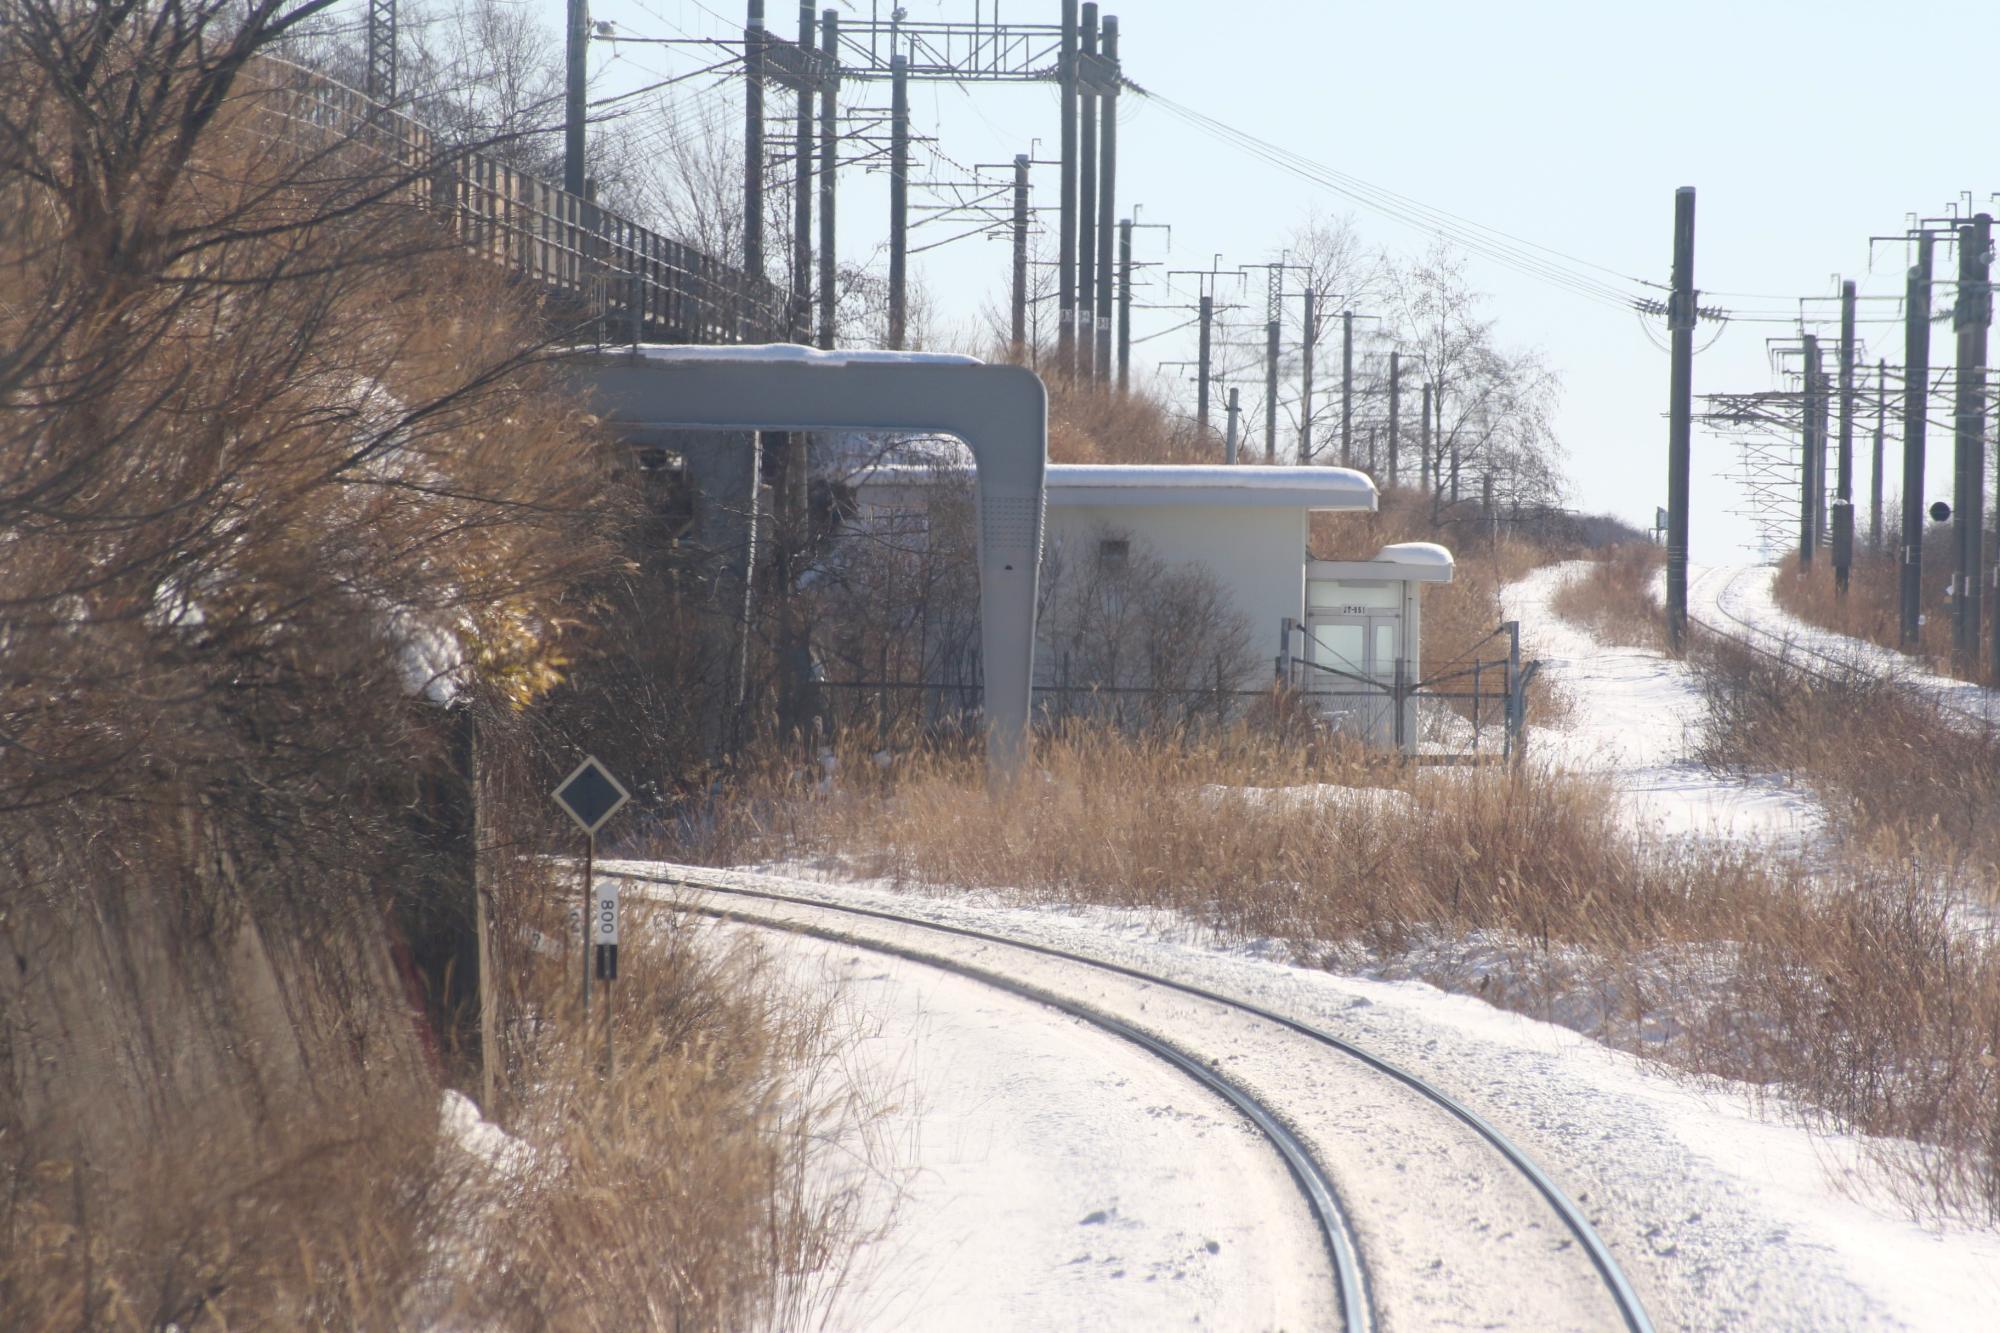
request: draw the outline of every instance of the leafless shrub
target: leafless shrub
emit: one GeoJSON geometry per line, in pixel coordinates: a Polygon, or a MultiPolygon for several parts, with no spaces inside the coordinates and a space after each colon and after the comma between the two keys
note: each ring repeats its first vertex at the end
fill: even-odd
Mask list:
{"type": "Polygon", "coordinates": [[[1568,579],[1556,591],[1550,605],[1557,614],[1589,630],[1600,642],[1653,649],[1664,647],[1664,625],[1653,590],[1657,576],[1664,565],[1664,552],[1650,544],[1623,544],[1591,560],[1586,569],[1568,579]]]}

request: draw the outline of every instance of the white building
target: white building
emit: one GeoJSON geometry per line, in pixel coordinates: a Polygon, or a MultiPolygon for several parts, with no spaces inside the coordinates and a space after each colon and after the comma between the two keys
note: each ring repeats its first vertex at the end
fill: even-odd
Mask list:
{"type": "MultiPolygon", "coordinates": [[[[1315,562],[1308,559],[1308,529],[1313,512],[1373,512],[1377,488],[1361,471],[1331,467],[1050,465],[1046,471],[1045,578],[1058,583],[1096,572],[1114,574],[1142,554],[1167,567],[1192,566],[1204,572],[1220,594],[1218,601],[1246,625],[1254,649],[1227,687],[1236,690],[1262,690],[1279,674],[1319,696],[1330,718],[1385,745],[1395,742],[1398,728],[1387,702],[1394,683],[1418,680],[1421,584],[1451,578],[1452,558],[1442,548],[1419,543],[1385,549],[1369,562],[1315,562]]],[[[865,469],[852,479],[864,510],[880,513],[924,508],[941,481],[954,475],[934,468],[890,465],[865,469]]],[[[1038,652],[1038,680],[1052,684],[1062,650],[1045,644],[1038,652]]],[[[1414,725],[1402,727],[1405,746],[1414,744],[1414,725]]]]}

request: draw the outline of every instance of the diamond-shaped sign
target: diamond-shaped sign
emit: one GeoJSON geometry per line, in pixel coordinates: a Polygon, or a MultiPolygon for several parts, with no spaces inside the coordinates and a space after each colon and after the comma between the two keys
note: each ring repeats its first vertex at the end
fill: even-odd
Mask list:
{"type": "Polygon", "coordinates": [[[552,793],[553,798],[586,834],[593,834],[620,808],[629,800],[629,792],[593,757],[587,757],[552,793]]]}

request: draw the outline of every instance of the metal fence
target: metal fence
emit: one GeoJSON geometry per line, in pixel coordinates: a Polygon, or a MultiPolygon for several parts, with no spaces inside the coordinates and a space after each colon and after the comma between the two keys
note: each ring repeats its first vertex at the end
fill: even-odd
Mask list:
{"type": "Polygon", "coordinates": [[[247,76],[286,126],[289,138],[308,145],[344,142],[364,148],[404,183],[394,193],[435,214],[466,249],[542,288],[566,309],[596,322],[600,340],[715,344],[766,341],[781,335],[786,327],[786,300],[774,285],[473,148],[449,143],[421,123],[313,70],[266,56],[253,65],[247,76]]]}

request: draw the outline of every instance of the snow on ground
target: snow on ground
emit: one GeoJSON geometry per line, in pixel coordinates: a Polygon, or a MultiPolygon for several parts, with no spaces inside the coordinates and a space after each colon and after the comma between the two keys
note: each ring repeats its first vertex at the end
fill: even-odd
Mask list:
{"type": "Polygon", "coordinates": [[[892,1113],[875,1135],[903,1146],[895,1228],[860,1259],[861,1281],[844,1285],[828,1322],[837,1329],[1155,1329],[1181,1327],[1310,1328],[1337,1323],[1329,1269],[1301,1195],[1260,1135],[1236,1110],[1138,1047],[1058,1012],[977,982],[855,947],[771,933],[766,940],[811,990],[835,980],[862,1037],[848,1057],[869,1086],[901,1089],[892,1113]]]}
{"type": "Polygon", "coordinates": [[[1689,582],[1689,614],[1729,633],[1746,636],[1771,652],[1791,649],[1805,667],[1815,667],[1827,662],[1875,675],[1890,676],[1969,718],[2000,724],[2000,691],[1929,671],[1915,658],[1869,641],[1843,635],[1796,618],[1776,603],[1775,582],[1781,570],[1770,565],[1733,565],[1696,569],[1689,582]]]}
{"type": "Polygon", "coordinates": [[[1651,649],[1607,645],[1554,613],[1549,602],[1565,581],[1580,575],[1588,562],[1576,561],[1542,567],[1501,591],[1505,615],[1521,621],[1525,655],[1543,661],[1542,671],[1572,697],[1571,718],[1562,728],[1538,728],[1530,739],[1530,754],[1576,770],[1600,772],[1615,785],[1634,825],[1665,836],[1703,836],[1753,840],[1775,847],[1800,847],[1814,842],[1824,826],[1824,809],[1809,795],[1774,778],[1743,778],[1712,773],[1690,755],[1704,705],[1689,668],[1651,649]]]}
{"type": "MultiPolygon", "coordinates": [[[[1963,1329],[1982,1326],[2000,1302],[2000,1236],[1983,1229],[1919,1226],[1869,1185],[1866,1141],[1812,1134],[1788,1122],[1786,1106],[1742,1086],[1696,1083],[1557,1027],[1419,982],[1350,978],[1277,960],[1283,949],[1268,940],[1217,948],[1198,927],[1165,913],[1023,905],[986,891],[909,892],[879,883],[744,874],[744,882],[1010,936],[1098,957],[1243,998],[1324,1028],[1436,1082],[1493,1120],[1554,1175],[1591,1216],[1662,1329],[1963,1329]]],[[[1053,1188],[1006,1154],[1020,1127],[1062,1136],[1086,1130],[1004,1090],[1010,1069],[1033,1061],[1040,1024],[1016,1028],[1012,1044],[993,1044],[989,1021],[964,1012],[984,999],[937,985],[922,1000],[919,1020],[937,1040],[965,1030],[966,1039],[928,1051],[919,1061],[948,1061],[970,1089],[986,1089],[1002,1101],[961,1103],[944,1081],[924,1082],[922,1171],[947,1195],[907,1214],[891,1238],[897,1268],[921,1286],[901,1305],[883,1304],[847,1327],[940,1328],[968,1326],[930,1316],[965,1309],[946,1302],[993,1280],[984,1270],[992,1254],[1013,1256],[1087,1232],[1069,1199],[1043,1210],[1034,1200],[1053,1188]],[[991,1229],[971,1230],[977,1212],[958,1212],[959,1226],[928,1221],[989,1189],[1026,1201],[991,1229]],[[1000,1151],[990,1156],[984,1129],[958,1134],[966,1116],[999,1137],[1000,1151]],[[1048,1240],[1024,1234],[1041,1225],[1048,1240]]],[[[972,1327],[1138,1327],[1114,1304],[1017,1322],[996,1314],[972,1327]]],[[[1264,1327],[1253,1304],[1211,1322],[1230,1328],[1264,1327]]],[[[1469,1196],[1412,1199],[1440,1216],[1469,1206],[1469,1196]]],[[[900,1290],[891,1280],[869,1289],[885,1301],[900,1290]]],[[[606,873],[654,867],[609,862],[606,873]]],[[[1107,1095],[1098,1109],[1115,1114],[1118,1099],[1107,1095]]],[[[1232,1061],[1251,1055],[1236,1037],[1232,1061]]]]}

